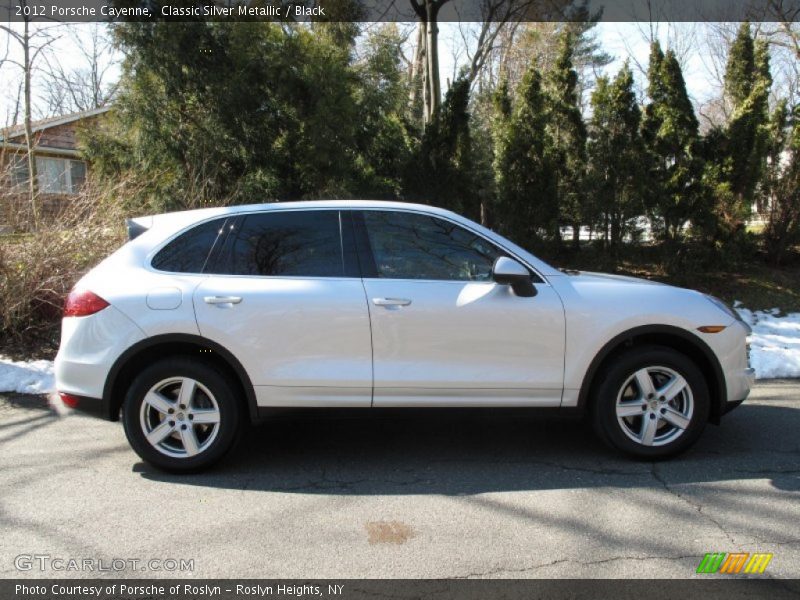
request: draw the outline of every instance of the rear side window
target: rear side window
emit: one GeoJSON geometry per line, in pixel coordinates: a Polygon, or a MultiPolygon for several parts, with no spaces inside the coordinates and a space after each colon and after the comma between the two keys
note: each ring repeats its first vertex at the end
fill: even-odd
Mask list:
{"type": "Polygon", "coordinates": [[[246,216],[240,229],[230,242],[227,263],[223,270],[226,274],[268,276],[341,277],[345,274],[339,211],[277,211],[246,216]]]}
{"type": "Polygon", "coordinates": [[[152,267],[162,271],[186,273],[202,273],[205,267],[214,245],[221,236],[224,230],[225,218],[200,224],[177,237],[160,250],[152,260],[152,267]]]}

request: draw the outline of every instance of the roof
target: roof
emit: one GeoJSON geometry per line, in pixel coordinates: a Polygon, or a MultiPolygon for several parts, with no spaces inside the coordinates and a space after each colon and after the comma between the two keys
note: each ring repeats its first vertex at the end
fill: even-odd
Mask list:
{"type": "MultiPolygon", "coordinates": [[[[112,107],[108,105],[102,107],[48,118],[32,122],[32,132],[36,132],[81,120],[99,115],[109,111],[112,107]]],[[[6,141],[10,138],[18,137],[25,134],[24,124],[17,124],[0,130],[0,142],[6,141]]]]}

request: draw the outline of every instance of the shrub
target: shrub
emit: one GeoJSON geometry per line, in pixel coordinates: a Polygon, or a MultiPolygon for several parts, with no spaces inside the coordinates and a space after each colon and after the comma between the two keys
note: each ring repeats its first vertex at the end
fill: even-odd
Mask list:
{"type": "MultiPolygon", "coordinates": [[[[33,350],[52,355],[58,343],[58,328],[64,299],[75,282],[87,271],[124,242],[124,218],[118,204],[112,201],[114,190],[100,191],[88,182],[81,193],[61,200],[57,209],[51,209],[35,228],[0,236],[0,353],[17,354],[33,350]]],[[[23,215],[17,222],[27,222],[23,215]]]]}

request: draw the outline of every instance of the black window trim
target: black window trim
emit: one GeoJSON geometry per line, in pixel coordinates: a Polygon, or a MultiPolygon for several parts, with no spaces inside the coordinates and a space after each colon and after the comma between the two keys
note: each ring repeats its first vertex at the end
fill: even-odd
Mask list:
{"type": "Polygon", "coordinates": [[[392,207],[366,207],[353,210],[353,220],[359,257],[359,261],[362,266],[362,278],[367,279],[381,279],[387,281],[403,281],[453,283],[477,283],[466,280],[434,279],[383,278],[378,275],[377,266],[366,228],[364,212],[394,212],[412,214],[440,219],[468,231],[493,247],[497,248],[526,267],[531,273],[533,284],[549,285],[547,279],[539,273],[537,269],[509,249],[493,240],[489,239],[480,232],[464,224],[442,215],[418,210],[392,207]]]}

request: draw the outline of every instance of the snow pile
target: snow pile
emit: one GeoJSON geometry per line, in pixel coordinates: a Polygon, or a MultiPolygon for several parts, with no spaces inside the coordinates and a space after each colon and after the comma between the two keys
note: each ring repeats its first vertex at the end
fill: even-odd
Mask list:
{"type": "Polygon", "coordinates": [[[53,366],[53,362],[46,360],[37,360],[21,362],[15,362],[0,355],[0,392],[12,392],[30,394],[44,394],[54,391],[55,385],[53,366]]]}
{"type": "Polygon", "coordinates": [[[750,362],[756,373],[756,377],[760,379],[800,377],[800,313],[793,313],[781,316],[778,308],[767,311],[752,311],[739,307],[737,302],[735,309],[739,314],[753,329],[753,333],[748,339],[751,345],[750,362]]]}

